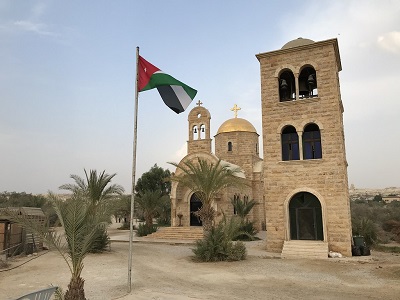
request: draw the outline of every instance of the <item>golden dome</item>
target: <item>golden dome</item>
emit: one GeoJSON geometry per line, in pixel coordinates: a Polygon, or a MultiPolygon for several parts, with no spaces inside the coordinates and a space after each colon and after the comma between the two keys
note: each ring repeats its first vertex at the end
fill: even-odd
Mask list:
{"type": "Polygon", "coordinates": [[[248,121],[244,119],[240,118],[233,118],[224,122],[219,128],[217,134],[221,133],[232,132],[237,132],[235,131],[242,132],[252,132],[257,133],[257,132],[254,126],[248,121]]]}

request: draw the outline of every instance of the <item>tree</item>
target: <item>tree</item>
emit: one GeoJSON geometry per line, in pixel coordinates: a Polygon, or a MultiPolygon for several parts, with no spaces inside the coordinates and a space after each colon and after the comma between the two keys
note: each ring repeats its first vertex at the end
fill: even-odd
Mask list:
{"type": "Polygon", "coordinates": [[[240,233],[234,238],[240,240],[253,240],[258,231],[254,226],[253,222],[249,221],[247,217],[252,209],[257,203],[254,199],[249,201],[246,197],[242,201],[239,196],[237,196],[233,198],[232,197],[231,202],[234,208],[235,213],[240,220],[240,225],[239,229],[240,233]]]}
{"type": "Polygon", "coordinates": [[[232,168],[228,165],[223,165],[220,159],[215,163],[199,158],[195,162],[191,161],[185,161],[180,164],[174,163],[170,163],[179,169],[180,173],[173,176],[171,180],[176,181],[193,191],[202,203],[202,207],[196,213],[202,221],[204,231],[207,233],[211,230],[216,213],[212,205],[214,200],[219,192],[228,186],[233,185],[240,186],[245,184],[236,176],[241,170],[237,168],[232,168]]]}
{"type": "Polygon", "coordinates": [[[109,175],[104,171],[98,175],[96,170],[90,170],[89,176],[85,168],[84,170],[86,181],[78,175],[70,175],[70,178],[74,179],[75,184],[66,184],[59,186],[60,189],[72,191],[74,193],[83,193],[92,203],[94,205],[98,204],[101,201],[107,200],[117,195],[122,195],[125,189],[121,186],[116,184],[109,185],[111,181],[116,175],[116,173],[109,175]]]}
{"type": "Polygon", "coordinates": [[[171,188],[170,176],[172,175],[168,169],[164,170],[163,168],[159,167],[155,164],[148,172],[143,173],[141,177],[137,181],[135,188],[135,192],[140,195],[147,191],[160,191],[164,195],[169,195],[171,188]]]}
{"type": "MultiPolygon", "coordinates": [[[[72,191],[74,195],[81,195],[89,202],[88,213],[94,215],[97,213],[97,209],[100,204],[109,205],[109,200],[117,195],[121,195],[124,191],[122,186],[115,184],[111,184],[111,180],[115,177],[116,174],[109,175],[103,171],[98,175],[96,170],[90,170],[89,175],[84,168],[85,180],[77,175],[73,175],[69,176],[75,181],[75,184],[65,184],[58,187],[61,189],[72,191]]],[[[91,251],[95,252],[104,250],[109,243],[109,238],[105,228],[100,228],[97,233],[99,235],[92,245],[91,251]]],[[[108,221],[109,221],[113,211],[109,208],[108,221]]]]}
{"type": "Polygon", "coordinates": [[[147,190],[149,191],[144,191],[142,195],[138,195],[135,199],[138,206],[142,211],[145,219],[146,226],[151,227],[153,226],[153,220],[155,216],[159,213],[162,207],[164,202],[169,201],[169,195],[163,195],[161,191],[157,190],[155,191],[147,190]]]}
{"type": "Polygon", "coordinates": [[[51,193],[50,196],[53,206],[64,229],[64,235],[60,235],[46,227],[40,226],[32,220],[23,217],[14,212],[10,211],[8,213],[13,220],[30,229],[43,238],[49,245],[57,250],[67,264],[71,273],[71,277],[70,282],[64,296],[64,300],[86,300],[84,289],[84,280],[81,275],[84,265],[83,263],[84,259],[90,251],[93,243],[96,239],[98,230],[105,228],[109,216],[107,206],[105,202],[100,202],[96,208],[96,214],[90,213],[92,209],[91,202],[81,193],[74,193],[72,197],[64,202],[51,193]]]}
{"type": "Polygon", "coordinates": [[[36,195],[28,194],[24,192],[19,193],[17,192],[3,192],[1,193],[0,194],[0,207],[43,207],[46,203],[47,201],[45,197],[41,195],[36,195]]]}
{"type": "Polygon", "coordinates": [[[256,202],[254,199],[249,201],[248,199],[241,200],[240,197],[235,197],[231,199],[231,203],[233,206],[236,213],[240,218],[243,223],[245,220],[245,219],[252,209],[256,204],[256,202]]]}
{"type": "Polygon", "coordinates": [[[122,195],[114,202],[113,203],[113,214],[115,217],[116,218],[123,218],[125,221],[125,218],[128,219],[130,215],[131,205],[131,196],[129,195],[122,195]]]}

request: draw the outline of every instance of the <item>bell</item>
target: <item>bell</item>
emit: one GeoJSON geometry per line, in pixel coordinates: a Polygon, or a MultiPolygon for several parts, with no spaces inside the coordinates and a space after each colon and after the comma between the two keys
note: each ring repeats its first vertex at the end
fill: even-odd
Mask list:
{"type": "Polygon", "coordinates": [[[315,83],[314,75],[310,74],[308,77],[307,81],[309,86],[312,87],[316,84],[315,83]]]}
{"type": "Polygon", "coordinates": [[[197,128],[194,128],[194,133],[197,133],[197,128]]]}
{"type": "Polygon", "coordinates": [[[205,128],[203,126],[201,129],[201,132],[205,133],[203,132],[205,132],[205,128]]]}
{"type": "Polygon", "coordinates": [[[280,86],[281,90],[287,90],[288,86],[288,85],[285,79],[282,79],[281,82],[280,86]]]}

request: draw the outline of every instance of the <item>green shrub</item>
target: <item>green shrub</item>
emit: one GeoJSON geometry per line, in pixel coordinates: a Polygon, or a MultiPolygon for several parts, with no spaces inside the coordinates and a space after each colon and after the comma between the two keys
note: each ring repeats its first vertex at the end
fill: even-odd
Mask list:
{"type": "Polygon", "coordinates": [[[157,231],[157,226],[155,225],[149,226],[145,224],[139,224],[137,231],[137,234],[139,237],[146,236],[157,231]]]}
{"type": "Polygon", "coordinates": [[[244,243],[240,241],[237,242],[229,244],[233,246],[228,247],[228,260],[233,261],[245,260],[247,253],[246,248],[244,243]]]}
{"type": "Polygon", "coordinates": [[[400,242],[400,221],[393,220],[389,220],[385,222],[382,227],[387,232],[389,232],[393,234],[394,238],[397,242],[400,242]]]}
{"type": "Polygon", "coordinates": [[[352,227],[353,235],[358,236],[363,236],[367,245],[370,246],[377,242],[377,229],[375,224],[372,220],[365,218],[358,218],[352,220],[352,227]]]}
{"type": "Polygon", "coordinates": [[[250,221],[246,220],[245,222],[240,225],[238,235],[232,240],[246,241],[250,241],[255,240],[255,236],[258,232],[258,230],[254,227],[254,223],[250,221]]]}
{"type": "Polygon", "coordinates": [[[107,232],[105,228],[100,227],[100,228],[97,229],[96,234],[97,236],[93,243],[92,242],[91,248],[89,252],[94,253],[102,252],[109,249],[110,241],[110,239],[107,232]]]}
{"type": "Polygon", "coordinates": [[[122,230],[126,230],[130,229],[130,223],[128,222],[124,222],[123,224],[122,222],[122,225],[116,229],[122,230]]]}
{"type": "Polygon", "coordinates": [[[216,226],[211,228],[211,231],[205,236],[203,240],[196,241],[195,248],[192,250],[197,260],[205,262],[216,261],[234,261],[241,260],[245,259],[246,255],[246,250],[245,245],[241,242],[232,242],[230,234],[226,227],[226,223],[221,222],[216,226]]]}
{"type": "Polygon", "coordinates": [[[392,253],[400,253],[400,247],[398,246],[388,246],[378,245],[374,245],[373,248],[374,250],[383,252],[392,253]]]}

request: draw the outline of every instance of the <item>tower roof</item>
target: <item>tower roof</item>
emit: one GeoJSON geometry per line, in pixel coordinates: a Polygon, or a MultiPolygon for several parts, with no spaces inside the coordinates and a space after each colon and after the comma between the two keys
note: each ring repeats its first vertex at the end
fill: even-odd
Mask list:
{"type": "Polygon", "coordinates": [[[217,134],[222,133],[239,131],[240,132],[252,132],[257,133],[257,132],[254,126],[248,121],[244,119],[240,118],[233,118],[224,122],[219,128],[217,134]]]}
{"type": "Polygon", "coordinates": [[[286,43],[281,49],[286,49],[295,47],[300,46],[306,45],[314,43],[314,41],[312,40],[299,37],[299,38],[292,40],[286,43]]]}

